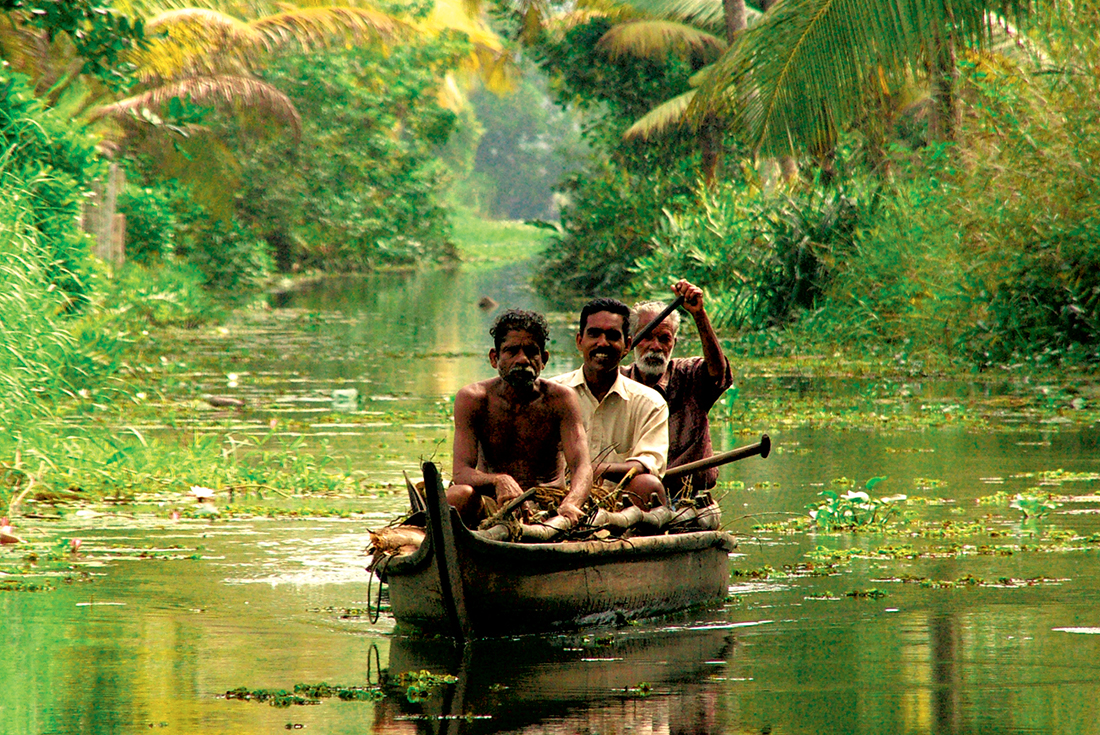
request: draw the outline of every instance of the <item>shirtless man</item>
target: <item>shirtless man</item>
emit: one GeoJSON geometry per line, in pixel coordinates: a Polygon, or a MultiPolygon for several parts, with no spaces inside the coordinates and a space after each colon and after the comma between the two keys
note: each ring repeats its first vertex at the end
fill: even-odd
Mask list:
{"type": "Polygon", "coordinates": [[[570,471],[569,491],[557,509],[558,514],[578,523],[592,484],[592,470],[578,399],[571,389],[539,378],[549,356],[545,348],[548,329],[545,319],[535,312],[513,309],[501,314],[490,331],[496,345],[489,351],[489,361],[500,376],[466,386],[456,394],[452,484],[446,495],[468,527],[474,527],[483,514],[482,497],[492,497],[500,506],[522,494],[528,488],[543,485],[564,486],[564,466],[570,471]]]}

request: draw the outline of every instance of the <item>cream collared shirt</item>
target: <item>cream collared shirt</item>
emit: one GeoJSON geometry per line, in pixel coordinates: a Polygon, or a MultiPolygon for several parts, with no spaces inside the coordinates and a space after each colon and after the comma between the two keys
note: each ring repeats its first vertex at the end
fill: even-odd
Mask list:
{"type": "Polygon", "coordinates": [[[593,462],[615,462],[638,461],[651,473],[659,477],[665,472],[669,444],[668,431],[669,410],[665,400],[657,391],[620,374],[602,402],[598,402],[588,387],[583,374],[583,367],[571,372],[548,379],[573,388],[578,396],[581,407],[582,420],[587,433],[590,455],[593,462]]]}

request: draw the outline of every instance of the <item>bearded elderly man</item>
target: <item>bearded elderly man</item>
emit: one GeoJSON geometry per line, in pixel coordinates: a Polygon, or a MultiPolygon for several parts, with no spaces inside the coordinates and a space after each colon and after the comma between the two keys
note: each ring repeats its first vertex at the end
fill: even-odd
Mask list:
{"type": "Polygon", "coordinates": [[[546,319],[534,312],[512,308],[499,316],[490,331],[495,346],[489,351],[489,361],[499,376],[463,387],[455,398],[452,486],[447,490],[447,501],[457,509],[465,524],[472,528],[490,509],[489,498],[499,507],[531,488],[545,485],[565,487],[564,468],[570,471],[569,488],[556,513],[578,523],[591,488],[592,472],[580,406],[574,391],[539,377],[550,355],[545,347],[548,333],[546,319]]]}
{"type": "MultiPolygon", "coordinates": [[[[674,311],[634,346],[634,363],[622,369],[624,375],[654,389],[666,399],[670,410],[668,468],[672,468],[711,456],[713,452],[708,419],[709,410],[732,384],[731,366],[723,353],[716,334],[705,310],[703,290],[682,278],[672,288],[673,293],[684,298],[683,307],[693,318],[701,341],[703,353],[701,357],[673,358],[672,354],[677,342],[680,316],[674,311]]],[[[670,481],[669,491],[678,496],[714,487],[719,475],[716,467],[670,481]]],[[[659,300],[636,304],[631,312],[639,330],[666,308],[659,300]]]]}
{"type": "Polygon", "coordinates": [[[630,348],[630,309],[619,300],[598,297],[582,307],[576,343],[584,362],[578,370],[550,379],[572,389],[579,398],[596,480],[607,484],[625,482],[623,489],[626,499],[644,509],[650,508],[654,495],[662,506],[667,504],[667,497],[660,478],[665,469],[668,444],[668,406],[657,392],[620,374],[619,363],[630,348]]]}

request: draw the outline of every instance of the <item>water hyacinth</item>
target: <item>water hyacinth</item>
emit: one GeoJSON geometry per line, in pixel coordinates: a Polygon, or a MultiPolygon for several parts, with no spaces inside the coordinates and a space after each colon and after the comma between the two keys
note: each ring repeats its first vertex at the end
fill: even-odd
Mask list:
{"type": "MultiPolygon", "coordinates": [[[[894,503],[905,500],[906,496],[900,495],[887,498],[873,498],[865,491],[850,490],[841,495],[829,489],[819,494],[825,498],[809,510],[809,515],[819,529],[826,531],[847,530],[884,525],[892,514],[894,509],[894,503]]],[[[872,487],[883,478],[874,478],[868,482],[868,487],[872,487]]]]}
{"type": "Polygon", "coordinates": [[[1024,493],[1016,495],[1008,507],[1021,511],[1024,515],[1025,520],[1042,518],[1050,511],[1058,507],[1049,494],[1041,494],[1024,493]]]}

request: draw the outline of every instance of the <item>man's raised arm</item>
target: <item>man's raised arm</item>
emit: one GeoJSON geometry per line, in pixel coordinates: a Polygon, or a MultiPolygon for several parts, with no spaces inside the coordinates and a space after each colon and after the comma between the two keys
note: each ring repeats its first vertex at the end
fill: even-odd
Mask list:
{"type": "Polygon", "coordinates": [[[681,278],[672,288],[672,292],[684,298],[683,308],[692,316],[695,323],[702,347],[704,360],[709,374],[716,383],[722,381],[727,369],[727,362],[716,333],[705,310],[703,292],[701,288],[681,278]]]}

